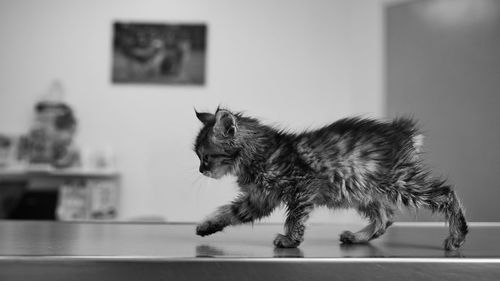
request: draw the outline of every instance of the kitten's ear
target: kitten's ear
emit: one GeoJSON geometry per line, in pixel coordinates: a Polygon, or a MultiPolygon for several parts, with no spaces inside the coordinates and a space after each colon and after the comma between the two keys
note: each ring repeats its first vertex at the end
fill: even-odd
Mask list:
{"type": "Polygon", "coordinates": [[[231,112],[227,110],[220,109],[216,112],[215,116],[215,120],[214,131],[215,132],[225,137],[233,137],[236,133],[237,126],[236,122],[236,118],[231,112]]]}
{"type": "Polygon", "coordinates": [[[207,124],[213,122],[215,119],[215,115],[210,113],[202,113],[198,112],[195,108],[195,112],[197,117],[202,123],[206,125],[207,124]]]}

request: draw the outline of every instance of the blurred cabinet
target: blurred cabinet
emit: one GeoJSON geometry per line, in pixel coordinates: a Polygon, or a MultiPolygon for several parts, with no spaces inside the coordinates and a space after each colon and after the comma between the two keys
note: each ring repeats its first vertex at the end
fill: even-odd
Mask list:
{"type": "Polygon", "coordinates": [[[0,218],[7,219],[29,219],[84,220],[108,220],[116,218],[118,214],[120,182],[120,177],[118,173],[111,171],[90,171],[78,169],[55,169],[48,167],[29,167],[31,168],[13,169],[5,168],[0,170],[0,218]]]}
{"type": "MultiPolygon", "coordinates": [[[[435,0],[431,1],[406,1],[388,6],[385,13],[386,19],[386,113],[389,118],[411,113],[423,127],[425,136],[424,157],[433,167],[436,175],[440,174],[450,179],[467,209],[467,218],[476,221],[500,222],[500,186],[497,175],[500,170],[500,132],[498,124],[500,117],[500,1],[484,0],[435,0]]],[[[419,212],[419,219],[429,220],[436,217],[429,213],[419,212]]],[[[413,220],[415,214],[409,214],[402,219],[413,220]]]]}

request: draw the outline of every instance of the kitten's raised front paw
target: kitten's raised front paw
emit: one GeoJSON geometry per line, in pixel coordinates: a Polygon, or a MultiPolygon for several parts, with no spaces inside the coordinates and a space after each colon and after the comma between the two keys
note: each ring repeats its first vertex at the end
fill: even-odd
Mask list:
{"type": "Polygon", "coordinates": [[[351,244],[358,243],[358,242],[354,234],[350,231],[345,231],[341,233],[340,237],[340,241],[345,244],[351,244]]]}
{"type": "Polygon", "coordinates": [[[221,224],[216,222],[210,221],[205,221],[197,226],[196,230],[196,234],[203,237],[204,236],[210,235],[216,232],[223,230],[224,226],[221,224]]]}
{"type": "Polygon", "coordinates": [[[274,240],[273,243],[276,247],[281,248],[295,248],[300,245],[301,241],[294,240],[287,236],[280,234],[278,234],[274,240]]]}
{"type": "Polygon", "coordinates": [[[464,236],[463,238],[451,236],[450,236],[444,240],[444,246],[445,250],[450,251],[456,250],[464,244],[465,240],[464,236]]]}

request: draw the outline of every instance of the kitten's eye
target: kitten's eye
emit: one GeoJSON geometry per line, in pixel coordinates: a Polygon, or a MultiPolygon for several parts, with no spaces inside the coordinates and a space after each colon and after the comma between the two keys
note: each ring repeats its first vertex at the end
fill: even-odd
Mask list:
{"type": "Polygon", "coordinates": [[[224,158],[226,156],[222,154],[218,154],[214,153],[215,154],[207,154],[203,155],[203,162],[207,162],[211,160],[215,160],[220,158],[224,158]]]}

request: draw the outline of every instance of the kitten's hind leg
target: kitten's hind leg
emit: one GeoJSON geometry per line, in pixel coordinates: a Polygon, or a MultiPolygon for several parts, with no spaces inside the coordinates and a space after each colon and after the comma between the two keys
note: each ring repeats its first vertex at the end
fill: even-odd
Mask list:
{"type": "Polygon", "coordinates": [[[384,234],[387,229],[388,228],[393,224],[394,210],[390,207],[386,206],[382,211],[385,216],[386,217],[382,216],[383,220],[382,221],[382,225],[383,227],[379,229],[379,230],[375,232],[371,239],[375,239],[379,237],[384,234]]]}
{"type": "Polygon", "coordinates": [[[450,186],[442,184],[445,182],[436,181],[427,192],[433,195],[431,200],[427,200],[429,205],[433,211],[439,210],[444,213],[449,223],[449,235],[444,242],[444,248],[447,250],[455,250],[461,247],[465,241],[466,236],[468,233],[468,227],[463,208],[454,190],[450,186]]]}
{"type": "Polygon", "coordinates": [[[449,229],[450,235],[445,239],[444,244],[444,248],[447,250],[455,250],[459,248],[464,244],[466,236],[468,233],[468,226],[465,218],[463,209],[459,200],[455,192],[450,188],[448,196],[448,202],[445,204],[444,211],[449,223],[449,229]]]}
{"type": "Polygon", "coordinates": [[[356,232],[346,231],[342,232],[340,236],[340,241],[345,244],[350,244],[365,243],[369,241],[373,235],[375,231],[376,226],[376,222],[371,222],[371,223],[362,229],[356,232]]]}
{"type": "Polygon", "coordinates": [[[373,203],[363,207],[358,208],[358,211],[364,215],[370,220],[370,224],[365,227],[357,232],[345,231],[341,233],[340,237],[340,241],[345,244],[352,244],[365,243],[380,236],[385,233],[385,231],[392,223],[392,210],[388,208],[387,209],[383,208],[377,204],[373,203]]]}
{"type": "Polygon", "coordinates": [[[468,230],[467,222],[464,215],[464,210],[453,188],[444,181],[440,179],[434,179],[430,180],[426,178],[416,178],[419,180],[418,184],[410,186],[413,188],[409,189],[411,197],[407,195],[407,202],[417,202],[429,208],[434,212],[439,212],[444,213],[449,224],[449,236],[445,239],[444,244],[445,250],[455,250],[461,247],[465,241],[468,230]]]}

